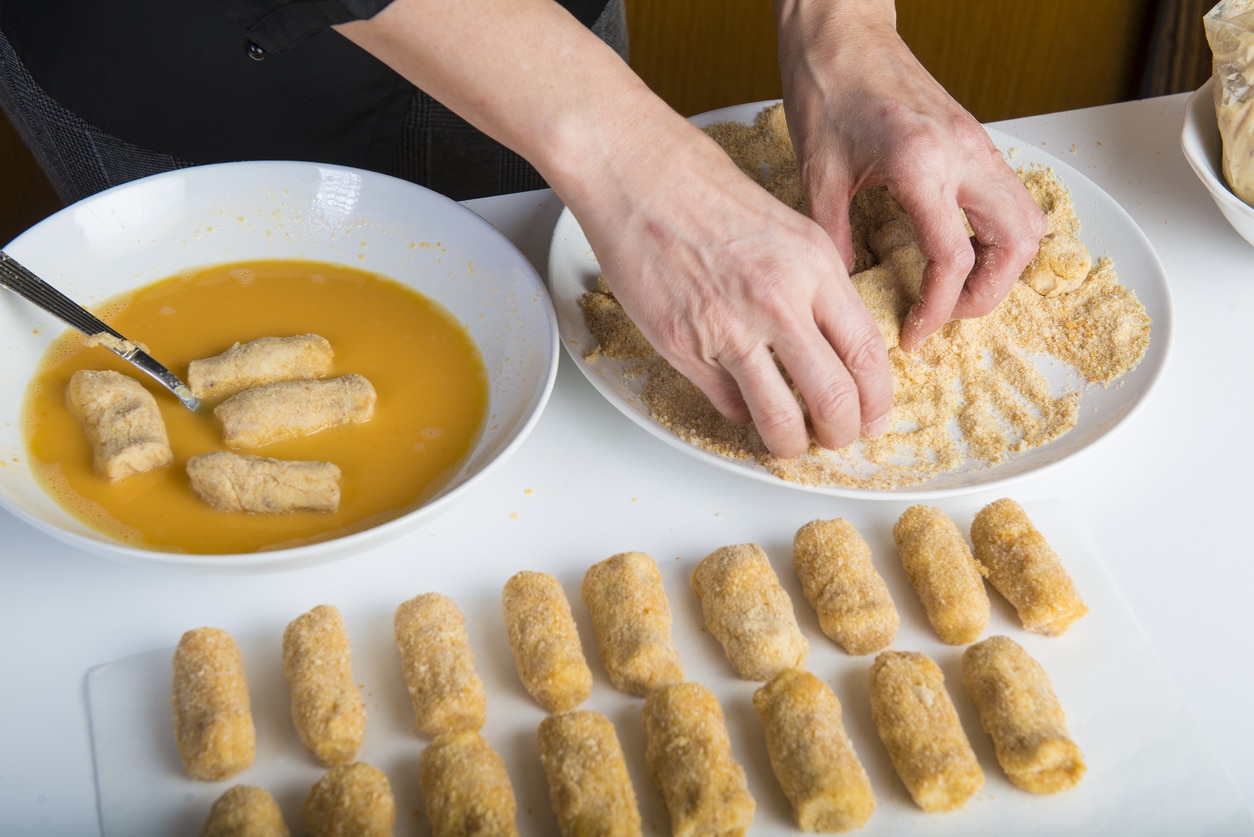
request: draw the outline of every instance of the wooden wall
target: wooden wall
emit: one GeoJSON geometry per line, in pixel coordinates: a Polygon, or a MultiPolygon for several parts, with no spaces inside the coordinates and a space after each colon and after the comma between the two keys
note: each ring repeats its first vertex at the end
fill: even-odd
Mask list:
{"type": "Polygon", "coordinates": [[[727,106],[781,97],[777,55],[775,21],[772,0],[626,0],[632,67],[650,87],[679,112],[687,116],[727,106]]]}
{"type": "Polygon", "coordinates": [[[1145,52],[1154,19],[1155,0],[1050,0],[1022,3],[992,3],[980,0],[936,2],[932,0],[900,0],[898,30],[920,60],[942,84],[982,122],[1090,106],[1136,98],[1146,57],[1145,52]]]}
{"type": "MultiPolygon", "coordinates": [[[[1209,55],[1199,21],[1215,0],[1020,0],[1016,4],[994,0],[898,0],[898,29],[923,63],[977,118],[986,121],[1077,108],[1196,88],[1208,75],[1209,55]]],[[[725,106],[776,98],[780,95],[773,11],[771,0],[627,0],[633,68],[672,106],[685,116],[725,106]]],[[[59,200],[8,122],[0,115],[0,242],[5,242],[61,206],[59,200]]]]}
{"type": "MultiPolygon", "coordinates": [[[[1015,4],[990,0],[897,0],[898,31],[931,73],[982,122],[1123,101],[1146,95],[1194,89],[1206,78],[1208,55],[1200,20],[1215,0],[1021,0],[1015,4]],[[1147,76],[1167,62],[1174,62],[1176,74],[1165,80],[1175,88],[1142,89],[1147,76]]],[[[626,0],[633,67],[670,104],[685,115],[780,96],[772,3],[767,0],[626,0]]]]}

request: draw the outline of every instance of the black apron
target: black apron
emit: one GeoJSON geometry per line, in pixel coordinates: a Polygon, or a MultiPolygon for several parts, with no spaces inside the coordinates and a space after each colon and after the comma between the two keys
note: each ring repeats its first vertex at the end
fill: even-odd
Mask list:
{"type": "MultiPolygon", "coordinates": [[[[68,203],[119,183],[178,167],[239,160],[282,159],[349,165],[402,177],[459,200],[544,187],[542,179],[525,160],[484,135],[332,29],[330,25],[372,15],[389,0],[183,0],[126,0],[125,4],[85,0],[0,0],[0,104],[43,168],[62,200],[68,203]]],[[[622,0],[569,0],[562,5],[625,56],[626,35],[622,0]]]]}

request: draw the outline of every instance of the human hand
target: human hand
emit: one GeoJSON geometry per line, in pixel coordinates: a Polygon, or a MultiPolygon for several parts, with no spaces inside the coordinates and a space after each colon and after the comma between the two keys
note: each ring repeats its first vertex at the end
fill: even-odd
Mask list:
{"type": "Polygon", "coordinates": [[[810,441],[805,414],[780,370],[782,364],[805,405],[816,442],[837,449],[883,427],[893,398],[884,339],[853,287],[835,243],[818,224],[784,205],[743,174],[711,138],[667,107],[620,58],[555,2],[531,0],[502,4],[487,0],[396,0],[372,18],[337,26],[338,31],[533,163],[578,219],[619,302],[660,355],[702,390],[721,413],[736,421],[752,420],[768,449],[784,459],[805,453],[810,441]]]}
{"type": "Polygon", "coordinates": [[[995,308],[1030,261],[1046,231],[1045,217],[981,126],[924,69],[897,34],[892,0],[838,0],[834,2],[776,0],[780,37],[780,60],[789,128],[797,153],[810,215],[829,232],[848,264],[853,256],[848,206],[857,190],[884,184],[911,217],[920,248],[927,260],[919,299],[902,323],[901,346],[912,351],[950,319],[981,316],[995,308]],[[974,234],[969,237],[962,211],[974,234]]]}
{"type": "Polygon", "coordinates": [[[614,294],[659,354],[706,393],[716,408],[734,421],[752,420],[769,450],[785,459],[805,452],[810,440],[802,410],[775,362],[782,364],[806,405],[816,442],[827,448],[845,447],[862,432],[876,433],[884,426],[893,395],[883,338],[852,285],[836,246],[821,227],[783,204],[742,174],[707,136],[685,124],[677,136],[656,136],[627,148],[613,177],[601,179],[596,202],[574,206],[614,294]]]}

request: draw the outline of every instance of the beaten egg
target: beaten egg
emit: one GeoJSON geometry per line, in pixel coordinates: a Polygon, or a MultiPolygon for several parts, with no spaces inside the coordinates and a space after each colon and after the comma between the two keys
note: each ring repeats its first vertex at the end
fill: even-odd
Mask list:
{"type": "Polygon", "coordinates": [[[340,507],[335,513],[299,512],[271,515],[218,512],[203,503],[191,489],[184,465],[191,456],[226,448],[208,400],[194,414],[155,382],[105,349],[86,347],[83,335],[68,331],[51,344],[28,390],[23,407],[24,432],[33,473],[46,492],[83,523],[128,545],[173,552],[231,554],[297,546],[357,532],[399,516],[423,504],[456,474],[483,430],[488,401],[488,376],[480,352],[464,326],[438,303],[392,279],[341,265],[300,261],[258,261],[209,267],[164,279],[102,305],[95,313],[186,380],[187,363],[261,337],[316,333],[329,340],[335,355],[331,377],[357,372],[370,380],[379,396],[372,420],[240,452],[281,459],[308,459],[334,462],[342,470],[340,507]],[[94,471],[90,441],[65,402],[69,377],[78,369],[112,369],[132,376],[154,393],[166,425],[175,461],[166,468],[112,482],[94,471]]]}

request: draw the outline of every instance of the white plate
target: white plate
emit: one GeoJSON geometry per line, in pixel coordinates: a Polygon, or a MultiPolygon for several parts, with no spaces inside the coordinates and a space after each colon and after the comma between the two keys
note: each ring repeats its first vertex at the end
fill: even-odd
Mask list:
{"type": "MultiPolygon", "coordinates": [[[[583,356],[596,342],[587,328],[579,302],[583,294],[594,289],[601,270],[584,233],[569,210],[563,210],[556,225],[549,257],[548,279],[566,351],[594,387],[620,411],[658,439],[702,461],[742,476],[812,492],[860,499],[926,499],[994,489],[1058,463],[1093,445],[1130,417],[1145,400],[1165,365],[1172,336],[1172,306],[1166,273],[1148,239],[1124,209],[1088,178],[1054,157],[996,129],[988,129],[992,138],[1016,167],[1040,163],[1052,167],[1071,192],[1082,227],[1081,238],[1095,256],[1110,255],[1122,284],[1134,290],[1153,321],[1150,346],[1138,367],[1108,387],[1093,385],[1085,388],[1077,426],[1057,440],[991,467],[975,466],[940,474],[917,486],[887,491],[803,484],[780,479],[756,462],[719,456],[677,437],[672,431],[654,419],[640,397],[641,380],[620,374],[621,365],[604,359],[590,365],[583,356]]],[[[718,110],[693,118],[699,126],[725,120],[748,124],[770,101],[718,110]]],[[[1062,373],[1044,365],[1040,371],[1057,384],[1062,373]]]]}
{"type": "MultiPolygon", "coordinates": [[[[1004,633],[1018,642],[1044,666],[1066,711],[1070,733],[1085,754],[1088,770],[1078,787],[1054,796],[1039,796],[1017,789],[1003,776],[960,680],[961,648],[942,644],[932,632],[898,562],[888,526],[860,525],[902,618],[893,648],[926,652],[938,663],[985,775],[985,785],[960,812],[927,815],[915,807],[893,771],[872,724],[866,687],[871,657],[849,657],[820,633],[816,617],[802,596],[781,531],[761,531],[756,538],[768,550],[810,645],[806,667],[831,686],[842,703],[845,725],[877,797],[876,811],[860,835],[1221,835],[1254,835],[1254,823],[1235,786],[1209,747],[1084,530],[1079,512],[1064,502],[1025,506],[1037,527],[1058,551],[1091,611],[1059,638],[1023,632],[1006,602],[990,592],[993,613],[985,636],[1004,633]]],[[[142,837],[197,833],[213,800],[234,782],[261,785],[275,795],[294,834],[300,832],[300,806],[322,770],[300,746],[290,722],[281,672],[281,634],[240,636],[258,736],[256,763],[228,782],[193,782],[182,772],[174,742],[169,694],[173,643],[91,669],[86,686],[101,823],[104,837],[142,837]]],[[[465,615],[478,671],[488,691],[488,712],[484,735],[505,761],[517,798],[519,827],[523,835],[556,835],[535,737],[544,712],[522,689],[509,651],[500,598],[504,583],[519,567],[510,550],[494,550],[495,559],[441,578],[439,590],[453,597],[465,615]]],[[[686,676],[713,689],[726,715],[734,754],[744,767],[757,807],[751,835],[797,835],[789,807],[771,771],[752,695],[759,684],[736,679],[718,644],[706,630],[688,579],[700,555],[674,559],[656,554],[674,619],[673,635],[686,676]]],[[[386,771],[397,799],[397,836],[429,833],[417,782],[418,761],[427,741],[417,734],[391,631],[390,607],[343,613],[353,652],[354,680],[360,684],[368,712],[366,740],[358,757],[386,771]]],[[[647,834],[669,834],[669,818],[645,767],[641,699],[613,690],[596,655],[590,621],[577,593],[585,566],[569,563],[554,571],[566,590],[594,676],[594,691],[583,707],[602,712],[614,723],[626,757],[647,834]]],[[[956,524],[966,532],[976,506],[950,512],[956,524]]]]}
{"type": "Polygon", "coordinates": [[[510,241],[464,206],[412,183],[369,171],[303,162],[239,162],[175,170],[114,187],[67,207],[20,235],[5,250],[87,308],[170,275],[211,265],[255,259],[302,259],[343,264],[389,277],[433,299],[467,329],[481,353],[488,376],[489,401],[484,430],[456,474],[428,503],[400,517],[358,533],[295,548],[237,555],[177,554],[122,545],[73,518],[43,491],[29,469],[20,416],[26,387],[50,342],[66,329],[62,323],[14,294],[0,291],[0,482],[0,504],[26,522],[75,547],[127,562],[215,570],[270,569],[351,555],[412,530],[480,484],[527,437],[548,401],[554,383],[559,353],[557,327],[549,296],[535,269],[510,241]]]}

